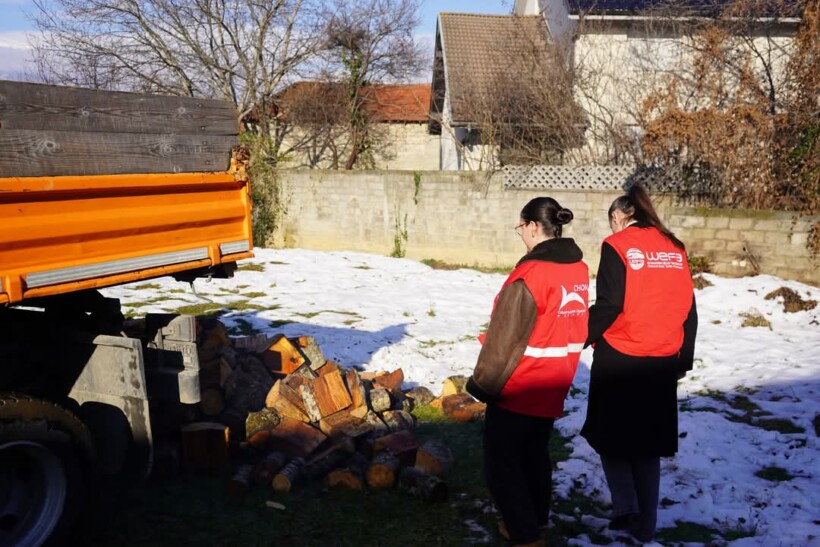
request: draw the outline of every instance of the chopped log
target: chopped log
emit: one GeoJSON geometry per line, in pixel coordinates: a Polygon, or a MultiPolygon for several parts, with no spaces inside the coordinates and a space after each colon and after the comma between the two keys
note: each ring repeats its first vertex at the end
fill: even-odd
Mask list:
{"type": "Polygon", "coordinates": [[[332,372],[339,372],[340,374],[344,373],[339,365],[332,361],[326,361],[325,364],[317,368],[313,368],[318,376],[322,376],[332,372]]]}
{"type": "Polygon", "coordinates": [[[191,471],[209,471],[222,469],[228,466],[229,460],[229,443],[230,433],[229,428],[222,424],[213,422],[194,422],[181,427],[182,461],[183,469],[191,471]]]}
{"type": "Polygon", "coordinates": [[[374,429],[373,425],[366,422],[361,418],[356,417],[346,410],[343,410],[326,417],[319,421],[319,427],[322,432],[332,438],[345,437],[356,438],[369,433],[374,429]]]}
{"type": "Polygon", "coordinates": [[[391,410],[396,411],[403,411],[408,413],[412,412],[415,407],[413,400],[405,397],[403,393],[399,393],[398,397],[392,405],[391,410]]]}
{"type": "Polygon", "coordinates": [[[399,484],[400,488],[427,502],[437,502],[446,501],[448,497],[448,488],[446,483],[436,476],[428,474],[418,468],[412,467],[405,467],[399,474],[399,484]]]}
{"type": "Polygon", "coordinates": [[[441,397],[443,398],[449,395],[464,393],[466,389],[466,384],[469,378],[465,376],[451,376],[443,380],[441,397]]]}
{"type": "Polygon", "coordinates": [[[260,353],[269,347],[271,343],[267,335],[263,333],[258,333],[253,335],[234,338],[233,342],[234,348],[253,353],[260,353]]]}
{"type": "Polygon", "coordinates": [[[389,433],[389,429],[385,423],[378,414],[370,410],[364,417],[364,421],[373,426],[373,431],[376,436],[381,436],[389,433]]]}
{"type": "Polygon", "coordinates": [[[368,485],[373,488],[390,488],[395,485],[399,468],[399,459],[389,451],[384,451],[377,454],[372,461],[366,472],[366,480],[368,485]]]}
{"type": "Polygon", "coordinates": [[[225,387],[225,397],[227,405],[245,412],[257,411],[265,407],[265,398],[275,381],[263,363],[256,356],[249,354],[242,355],[225,387]]]}
{"type": "Polygon", "coordinates": [[[301,378],[309,380],[313,380],[319,376],[306,364],[304,364],[289,374],[288,378],[301,378]]]}
{"type": "Polygon", "coordinates": [[[390,410],[382,413],[381,417],[391,432],[393,432],[410,429],[414,427],[415,423],[413,416],[409,412],[402,410],[390,410]]]}
{"type": "Polygon", "coordinates": [[[349,369],[344,372],[344,380],[351,398],[351,407],[355,409],[367,406],[367,397],[365,388],[360,378],[358,371],[354,369],[349,369]]]}
{"type": "Polygon", "coordinates": [[[351,399],[340,373],[336,371],[317,378],[308,384],[300,386],[299,391],[311,421],[317,422],[325,417],[351,406],[351,399]]]}
{"type": "Polygon", "coordinates": [[[419,447],[419,443],[410,431],[403,430],[377,438],[373,442],[373,451],[375,455],[384,451],[388,451],[398,458],[401,466],[410,466],[414,465],[417,451],[419,447]]]}
{"type": "Polygon", "coordinates": [[[287,338],[283,335],[277,335],[269,340],[270,344],[260,355],[263,361],[270,372],[279,372],[288,374],[294,371],[306,362],[305,358],[301,351],[287,338]]]}
{"type": "Polygon", "coordinates": [[[483,418],[486,410],[486,404],[479,402],[467,393],[459,393],[461,394],[450,395],[442,398],[442,409],[445,415],[458,422],[468,422],[477,420],[483,418]]]}
{"type": "Polygon", "coordinates": [[[359,375],[362,380],[371,382],[377,377],[388,373],[385,371],[362,371],[359,375]]]}
{"type": "Polygon", "coordinates": [[[307,414],[302,397],[287,384],[282,379],[276,382],[268,393],[265,400],[265,406],[275,410],[282,416],[286,416],[290,418],[305,422],[311,421],[307,414]]]}
{"type": "Polygon", "coordinates": [[[375,388],[369,391],[370,407],[374,412],[380,413],[390,409],[392,402],[391,403],[390,392],[385,388],[375,388]]]}
{"type": "Polygon", "coordinates": [[[349,411],[352,416],[357,418],[364,419],[367,415],[367,414],[372,412],[366,405],[364,406],[356,407],[349,411]]]}
{"type": "Polygon", "coordinates": [[[435,396],[430,389],[422,386],[417,386],[403,392],[405,397],[414,400],[414,408],[423,405],[430,404],[435,398],[435,396]]]}
{"type": "Polygon", "coordinates": [[[392,372],[380,375],[374,378],[373,381],[374,386],[384,388],[392,393],[397,394],[401,393],[401,387],[404,381],[404,375],[402,369],[400,368],[392,372]]]}
{"type": "Polygon", "coordinates": [[[300,421],[289,418],[283,417],[281,423],[274,429],[269,430],[266,449],[284,452],[287,456],[305,458],[328,438],[318,429],[300,421]]]}
{"type": "Polygon", "coordinates": [[[352,439],[345,439],[344,441],[336,443],[312,457],[308,460],[303,469],[304,476],[310,479],[316,479],[325,477],[329,472],[346,464],[354,452],[354,447],[352,439]]]}
{"type": "Polygon", "coordinates": [[[199,404],[201,412],[206,416],[211,417],[215,417],[222,413],[225,408],[225,401],[221,389],[217,388],[208,388],[202,390],[200,393],[200,402],[199,404]]]}
{"type": "Polygon", "coordinates": [[[442,442],[437,440],[428,440],[416,451],[415,467],[423,471],[428,474],[440,477],[444,477],[452,467],[454,461],[454,457],[452,452],[448,446],[442,442]]]}
{"type": "Polygon", "coordinates": [[[355,453],[349,460],[344,468],[333,470],[326,477],[325,482],[329,487],[336,488],[342,488],[352,490],[363,490],[365,483],[365,475],[370,463],[369,459],[361,453],[355,453]]]}
{"type": "Polygon", "coordinates": [[[284,466],[287,462],[287,456],[281,452],[269,452],[262,460],[258,462],[254,470],[253,477],[255,482],[260,485],[266,485],[271,484],[273,478],[284,466]]]}
{"type": "Polygon", "coordinates": [[[316,370],[326,364],[327,360],[313,337],[305,336],[301,336],[294,340],[295,344],[301,351],[311,369],[316,370]]]}
{"type": "Polygon", "coordinates": [[[246,440],[253,446],[259,448],[266,448],[270,439],[271,431],[277,428],[281,423],[283,419],[275,410],[265,408],[260,411],[248,413],[245,422],[246,440]]]}
{"type": "Polygon", "coordinates": [[[305,463],[304,459],[300,457],[296,457],[289,461],[274,477],[271,484],[274,491],[281,492],[289,492],[298,484],[302,477],[302,469],[305,463]]]}
{"type": "Polygon", "coordinates": [[[443,410],[442,403],[443,398],[442,397],[438,397],[429,403],[432,408],[440,410],[443,410]]]}
{"type": "Polygon", "coordinates": [[[253,472],[253,466],[249,464],[244,464],[239,466],[229,482],[229,491],[232,496],[237,497],[241,497],[248,493],[251,487],[253,472]]]}

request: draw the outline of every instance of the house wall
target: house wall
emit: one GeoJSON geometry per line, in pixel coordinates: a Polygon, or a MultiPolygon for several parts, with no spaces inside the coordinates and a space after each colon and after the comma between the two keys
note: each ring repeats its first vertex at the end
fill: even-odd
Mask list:
{"type": "MultiPolygon", "coordinates": [[[[374,155],[376,169],[411,170],[435,170],[439,168],[439,136],[427,134],[427,122],[422,123],[403,123],[377,124],[374,128],[374,138],[377,142],[374,155]]],[[[315,149],[309,153],[305,150],[288,153],[287,159],[282,165],[286,168],[330,168],[332,164],[332,156],[329,148],[320,153],[315,149]],[[318,162],[310,156],[316,157],[317,153],[321,155],[318,162]]],[[[343,166],[347,156],[347,139],[345,135],[335,139],[339,157],[338,163],[343,166]]],[[[302,135],[297,127],[283,142],[283,150],[287,150],[301,139],[302,135]]]]}
{"type": "MultiPolygon", "coordinates": [[[[610,233],[606,211],[619,192],[580,190],[506,190],[500,173],[488,178],[486,173],[349,171],[285,171],[281,175],[284,217],[277,239],[285,246],[322,250],[352,250],[387,255],[400,251],[415,259],[433,258],[459,264],[493,266],[512,266],[525,251],[520,239],[514,232],[521,208],[533,197],[549,194],[575,213],[575,219],[565,230],[564,235],[576,238],[593,272],[598,268],[600,241],[610,233]]],[[[742,275],[753,273],[756,265],[760,272],[820,285],[820,270],[811,261],[806,245],[812,223],[820,221],[820,216],[796,220],[787,213],[714,210],[677,206],[667,197],[658,202],[658,212],[669,228],[686,243],[690,256],[708,256],[717,274],[742,275]]]]}

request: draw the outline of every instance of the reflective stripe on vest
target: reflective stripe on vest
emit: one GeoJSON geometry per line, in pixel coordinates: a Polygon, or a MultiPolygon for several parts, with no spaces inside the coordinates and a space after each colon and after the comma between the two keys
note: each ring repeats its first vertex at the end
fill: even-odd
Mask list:
{"type": "Polygon", "coordinates": [[[565,357],[570,353],[580,353],[583,349],[584,343],[572,343],[567,346],[561,347],[546,347],[542,348],[527,346],[524,355],[527,356],[537,358],[565,357]]]}

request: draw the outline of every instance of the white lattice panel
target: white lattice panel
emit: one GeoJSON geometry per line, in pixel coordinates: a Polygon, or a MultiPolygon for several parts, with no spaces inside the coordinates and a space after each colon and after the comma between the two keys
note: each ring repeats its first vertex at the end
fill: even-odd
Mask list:
{"type": "Polygon", "coordinates": [[[622,165],[616,166],[573,166],[542,165],[527,167],[504,167],[505,188],[532,189],[600,190],[622,190],[631,183],[639,183],[654,191],[675,191],[678,187],[657,171],[648,169],[622,165]]]}

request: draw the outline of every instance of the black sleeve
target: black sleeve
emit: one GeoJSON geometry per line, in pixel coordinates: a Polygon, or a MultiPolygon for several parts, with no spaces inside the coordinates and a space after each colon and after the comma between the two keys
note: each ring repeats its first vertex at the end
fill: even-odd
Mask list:
{"type": "Polygon", "coordinates": [[[679,377],[681,377],[688,371],[692,370],[694,358],[695,341],[698,325],[698,317],[696,305],[696,300],[693,293],[692,305],[683,326],[684,330],[684,337],[683,344],[680,351],[679,372],[679,377]]]}
{"type": "Polygon", "coordinates": [[[596,303],[589,308],[589,331],[585,347],[596,342],[616,319],[622,310],[625,296],[626,267],[622,260],[612,246],[604,242],[601,249],[601,255],[596,280],[596,303]]]}

